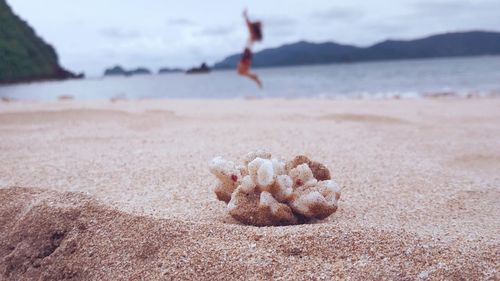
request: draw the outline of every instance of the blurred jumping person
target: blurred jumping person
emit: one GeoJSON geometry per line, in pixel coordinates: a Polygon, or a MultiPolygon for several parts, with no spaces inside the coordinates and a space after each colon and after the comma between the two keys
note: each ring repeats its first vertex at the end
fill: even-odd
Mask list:
{"type": "Polygon", "coordinates": [[[250,72],[250,69],[252,62],[253,55],[251,49],[254,42],[258,42],[262,40],[262,26],[261,22],[250,22],[246,9],[243,14],[245,20],[249,31],[249,38],[247,42],[247,45],[244,50],[237,68],[239,75],[245,76],[256,82],[259,87],[262,88],[262,83],[259,78],[255,73],[250,72]]]}

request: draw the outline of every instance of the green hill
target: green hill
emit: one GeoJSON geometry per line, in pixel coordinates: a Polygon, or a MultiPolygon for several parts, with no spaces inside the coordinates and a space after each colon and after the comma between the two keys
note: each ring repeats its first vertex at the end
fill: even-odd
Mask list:
{"type": "Polygon", "coordinates": [[[58,62],[58,57],[53,47],[43,41],[27,23],[14,14],[12,10],[8,5],[5,0],[0,0],[0,83],[9,83],[51,79],[58,79],[75,78],[74,74],[62,68],[58,62]]]}

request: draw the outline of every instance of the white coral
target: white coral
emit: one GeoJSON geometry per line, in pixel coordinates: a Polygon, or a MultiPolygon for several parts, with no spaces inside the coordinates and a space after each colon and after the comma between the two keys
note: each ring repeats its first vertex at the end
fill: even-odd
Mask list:
{"type": "Polygon", "coordinates": [[[296,167],[292,169],[291,169],[289,173],[293,181],[295,186],[312,185],[316,184],[317,180],[314,177],[312,171],[307,164],[301,164],[296,167]]]}
{"type": "Polygon", "coordinates": [[[257,158],[266,159],[271,159],[272,156],[270,152],[263,150],[256,150],[258,151],[248,153],[244,158],[244,165],[248,166],[248,164],[257,158]]]}
{"type": "Polygon", "coordinates": [[[262,192],[260,195],[260,206],[262,207],[266,207],[270,208],[271,213],[276,214],[278,210],[279,206],[278,207],[279,202],[275,200],[273,196],[268,192],[262,192]]]}
{"type": "Polygon", "coordinates": [[[326,204],[327,203],[325,199],[319,192],[315,191],[308,193],[299,197],[291,202],[291,206],[294,211],[308,218],[313,218],[314,214],[312,208],[313,206],[318,205],[326,204]]]}
{"type": "Polygon", "coordinates": [[[259,186],[266,187],[270,185],[274,182],[274,169],[271,161],[267,160],[264,160],[262,164],[259,168],[257,172],[257,183],[259,186]]]}
{"type": "Polygon", "coordinates": [[[274,182],[274,170],[273,165],[271,160],[261,158],[257,157],[252,161],[248,164],[248,172],[251,178],[260,188],[264,189],[269,186],[274,182]]]}
{"type": "Polygon", "coordinates": [[[276,179],[275,184],[275,188],[271,190],[273,196],[280,202],[285,202],[289,201],[291,196],[293,192],[293,182],[289,175],[278,175],[276,179]]]}
{"type": "Polygon", "coordinates": [[[216,176],[219,182],[215,189],[218,199],[227,203],[229,214],[242,223],[260,226],[267,225],[286,225],[314,219],[324,219],[337,210],[338,201],[340,197],[340,189],[336,183],[330,179],[330,174],[326,166],[310,160],[304,156],[298,156],[289,162],[271,157],[270,153],[263,151],[249,153],[244,159],[244,165],[236,166],[233,162],[224,160],[220,157],[214,158],[210,165],[210,172],[216,176]],[[315,175],[322,179],[319,182],[315,175]]]}
{"type": "Polygon", "coordinates": [[[247,175],[242,179],[240,187],[241,187],[242,191],[249,193],[253,192],[256,187],[256,186],[255,182],[251,179],[251,177],[247,175]]]}
{"type": "Polygon", "coordinates": [[[234,162],[225,160],[221,157],[216,157],[210,162],[209,169],[212,174],[216,176],[219,181],[214,191],[216,194],[219,200],[229,202],[231,195],[236,188],[240,183],[242,177],[240,168],[236,166],[234,162]]]}
{"type": "Polygon", "coordinates": [[[294,192],[294,199],[289,203],[293,211],[309,219],[317,218],[318,219],[322,219],[328,217],[329,215],[337,210],[337,202],[340,197],[340,190],[337,185],[333,180],[328,180],[324,181],[321,181],[314,184],[307,184],[297,188],[294,192]]]}

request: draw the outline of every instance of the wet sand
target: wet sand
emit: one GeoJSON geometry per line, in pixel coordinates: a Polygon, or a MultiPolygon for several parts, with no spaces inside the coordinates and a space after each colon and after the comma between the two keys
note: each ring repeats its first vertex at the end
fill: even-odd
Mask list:
{"type": "Polygon", "coordinates": [[[134,279],[268,279],[297,280],[366,279],[379,280],[452,279],[485,280],[498,278],[500,245],[500,99],[464,99],[445,98],[413,100],[218,100],[64,101],[50,103],[11,102],[0,105],[0,280],[63,279],[87,280],[134,279]],[[326,219],[309,225],[258,228],[240,225],[226,214],[224,203],[217,201],[212,191],[215,180],[208,171],[208,162],[214,155],[236,160],[260,147],[287,158],[303,153],[328,166],[343,190],[338,212],[326,219]]]}

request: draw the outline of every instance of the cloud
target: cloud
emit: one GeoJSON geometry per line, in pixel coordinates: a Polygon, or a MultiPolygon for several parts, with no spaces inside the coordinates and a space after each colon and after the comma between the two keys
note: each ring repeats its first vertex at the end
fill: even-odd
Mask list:
{"type": "Polygon", "coordinates": [[[235,30],[234,25],[230,25],[232,26],[222,26],[208,27],[201,30],[195,33],[195,35],[210,36],[225,36],[230,34],[234,32],[235,30]]]}
{"type": "Polygon", "coordinates": [[[363,16],[363,12],[361,10],[345,7],[332,7],[332,8],[315,12],[311,14],[311,17],[315,19],[328,20],[337,20],[350,19],[357,18],[363,16]]]}
{"type": "Polygon", "coordinates": [[[178,18],[174,19],[171,19],[166,22],[170,25],[187,26],[192,26],[197,25],[197,23],[188,19],[184,18],[178,18]]]}
{"type": "Polygon", "coordinates": [[[420,1],[412,5],[414,16],[439,17],[444,18],[461,16],[472,17],[477,17],[478,14],[485,15],[489,15],[492,13],[497,13],[500,8],[500,1],[483,0],[473,1],[468,0],[458,1],[447,0],[441,1],[431,1],[427,0],[425,1],[420,1]]]}
{"type": "Polygon", "coordinates": [[[369,30],[377,33],[386,35],[386,36],[403,32],[408,29],[407,28],[407,27],[403,25],[390,22],[378,22],[374,23],[368,24],[367,25],[363,27],[369,30]]]}
{"type": "Polygon", "coordinates": [[[397,22],[406,24],[413,29],[422,29],[432,30],[433,33],[439,32],[452,31],[467,30],[486,29],[497,30],[500,25],[500,18],[497,13],[500,9],[500,1],[494,0],[479,0],[473,1],[469,0],[457,1],[448,0],[434,1],[427,0],[418,2],[411,6],[412,9],[408,15],[395,19],[397,22]]]}
{"type": "Polygon", "coordinates": [[[114,39],[132,39],[141,37],[141,33],[139,31],[131,30],[127,30],[114,27],[110,28],[107,28],[103,29],[99,32],[102,36],[114,39]]]}
{"type": "Polygon", "coordinates": [[[288,27],[293,26],[297,24],[296,20],[292,18],[284,16],[270,16],[262,18],[262,22],[267,26],[276,27],[288,27]]]}
{"type": "Polygon", "coordinates": [[[475,6],[468,1],[419,1],[412,5],[416,13],[421,14],[435,14],[442,15],[450,13],[465,12],[469,10],[475,6]]]}

